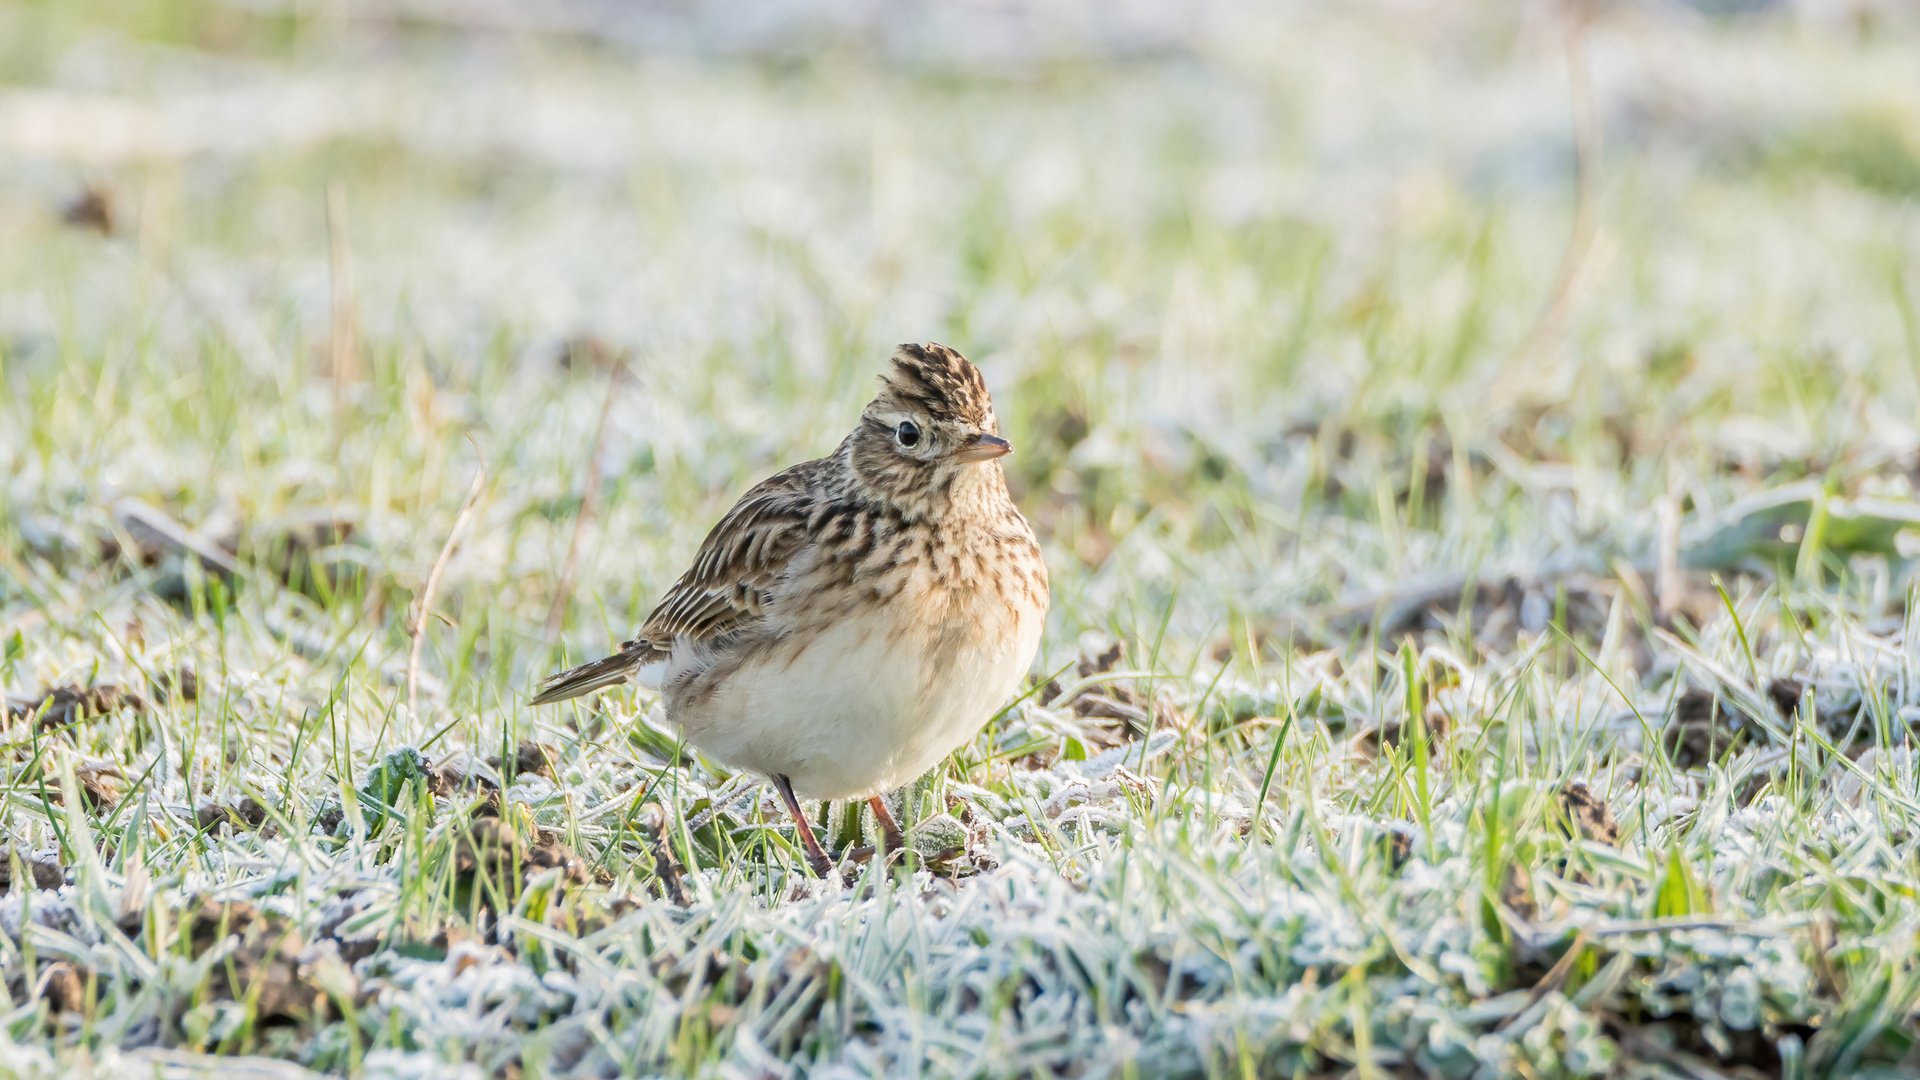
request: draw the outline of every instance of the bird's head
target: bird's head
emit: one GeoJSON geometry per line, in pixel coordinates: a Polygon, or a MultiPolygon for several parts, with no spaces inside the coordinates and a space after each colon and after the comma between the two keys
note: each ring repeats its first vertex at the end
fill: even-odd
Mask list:
{"type": "Polygon", "coordinates": [[[1013,451],[1011,444],[1001,438],[989,393],[978,369],[957,352],[940,344],[899,345],[881,377],[881,390],[863,412],[860,424],[850,439],[851,462],[857,480],[878,493],[900,501],[946,497],[966,475],[983,469],[998,478],[999,468],[991,463],[1013,451]]]}

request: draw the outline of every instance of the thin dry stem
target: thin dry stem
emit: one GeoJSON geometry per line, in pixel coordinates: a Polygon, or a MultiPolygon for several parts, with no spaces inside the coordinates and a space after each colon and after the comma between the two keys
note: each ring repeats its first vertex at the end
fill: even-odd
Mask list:
{"type": "Polygon", "coordinates": [[[1586,948],[1589,938],[1588,930],[1582,928],[1569,947],[1544,977],[1540,979],[1530,991],[1524,1007],[1495,1028],[1496,1033],[1504,1031],[1548,994],[1563,986],[1571,974],[1574,966],[1586,948]]]}
{"type": "Polygon", "coordinates": [[[545,627],[546,638],[549,644],[557,641],[574,585],[583,535],[588,525],[596,516],[603,483],[603,462],[610,415],[617,393],[627,374],[625,360],[616,360],[610,374],[595,434],[582,501],[545,627]]]}
{"type": "Polygon", "coordinates": [[[425,629],[431,615],[431,606],[443,570],[455,546],[461,531],[483,488],[486,476],[484,458],[477,467],[470,491],[449,532],[446,542],[432,567],[420,600],[418,611],[410,618],[408,629],[411,644],[406,676],[407,699],[410,716],[418,718],[419,712],[417,702],[417,679],[425,629]]]}
{"type": "Polygon", "coordinates": [[[331,318],[329,349],[330,373],[337,406],[344,401],[347,385],[359,379],[354,285],[351,270],[351,250],[347,233],[345,190],[340,183],[330,183],[326,190],[331,318]]]}
{"type": "Polygon", "coordinates": [[[1679,545],[1681,516],[1680,505],[1680,480],[1678,470],[1670,461],[1668,491],[1657,502],[1657,556],[1654,587],[1655,621],[1662,626],[1670,626],[1671,617],[1685,595],[1680,573],[1679,545]]]}
{"type": "Polygon", "coordinates": [[[1566,42],[1569,87],[1576,152],[1576,205],[1573,225],[1548,296],[1548,300],[1514,354],[1512,367],[1517,368],[1530,362],[1557,341],[1573,301],[1575,288],[1588,257],[1597,229],[1596,195],[1600,150],[1598,124],[1593,108],[1591,87],[1584,46],[1585,16],[1576,4],[1566,42]]]}

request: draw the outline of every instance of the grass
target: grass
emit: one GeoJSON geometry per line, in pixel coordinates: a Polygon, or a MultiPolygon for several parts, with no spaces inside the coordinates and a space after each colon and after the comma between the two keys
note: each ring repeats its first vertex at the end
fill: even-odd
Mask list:
{"type": "MultiPolygon", "coordinates": [[[[829,20],[767,33],[621,17],[508,32],[434,5],[396,22],[324,8],[143,2],[0,4],[0,637],[8,891],[0,901],[0,1077],[239,1071],[219,1054],[355,1075],[1896,1076],[1920,1066],[1914,585],[1913,485],[1920,469],[1914,25],[1614,11],[1582,31],[1596,128],[1574,138],[1564,23],[1484,11],[1241,12],[1102,30],[1063,14],[1000,32],[892,15],[867,37],[829,20]],[[1017,451],[1009,474],[1047,549],[1055,603],[1033,687],[938,772],[898,795],[923,856],[912,869],[816,883],[771,792],[679,746],[646,693],[538,712],[520,704],[540,676],[621,641],[747,484],[840,438],[894,341],[939,339],[980,360],[1017,451]],[[1581,175],[1593,228],[1567,261],[1581,175]]],[[[837,846],[863,843],[872,826],[847,807],[817,808],[837,846]]]]}

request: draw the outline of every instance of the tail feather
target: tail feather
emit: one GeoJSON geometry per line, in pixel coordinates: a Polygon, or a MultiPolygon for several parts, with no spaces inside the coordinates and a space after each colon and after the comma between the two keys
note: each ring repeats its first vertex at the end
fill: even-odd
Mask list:
{"type": "Polygon", "coordinates": [[[641,667],[661,657],[657,651],[643,642],[631,641],[622,644],[620,652],[551,676],[542,683],[542,689],[528,704],[535,706],[556,703],[579,697],[597,690],[627,682],[641,667]]]}

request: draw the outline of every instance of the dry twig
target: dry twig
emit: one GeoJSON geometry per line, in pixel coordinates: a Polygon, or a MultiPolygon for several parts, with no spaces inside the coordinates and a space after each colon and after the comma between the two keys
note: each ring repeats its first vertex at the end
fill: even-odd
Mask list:
{"type": "Polygon", "coordinates": [[[1668,491],[1656,503],[1657,523],[1654,598],[1654,617],[1657,624],[1663,627],[1671,626],[1672,616],[1683,598],[1684,588],[1681,577],[1680,551],[1681,499],[1678,465],[1670,460],[1668,471],[1668,491]]]}
{"type": "Polygon", "coordinates": [[[425,628],[431,613],[431,607],[441,574],[455,546],[461,530],[483,488],[486,475],[485,463],[483,458],[476,470],[470,491],[450,530],[446,541],[431,570],[420,600],[418,611],[410,618],[408,628],[411,644],[406,676],[407,699],[410,716],[418,717],[417,696],[417,679],[425,628]]]}
{"type": "Polygon", "coordinates": [[[585,529],[596,515],[603,482],[603,462],[610,414],[618,391],[628,373],[624,359],[616,359],[612,368],[597,426],[582,500],[545,628],[548,644],[557,641],[575,580],[580,547],[585,529]]]}
{"type": "Polygon", "coordinates": [[[1513,365],[1524,365],[1550,346],[1557,336],[1572,304],[1574,291],[1597,231],[1596,195],[1600,152],[1598,124],[1594,112],[1584,45],[1586,14],[1581,5],[1574,4],[1571,11],[1572,24],[1567,34],[1566,53],[1576,151],[1576,202],[1573,226],[1545,306],[1514,353],[1513,365]]]}
{"type": "Polygon", "coordinates": [[[341,184],[333,183],[327,186],[326,199],[329,256],[331,320],[329,347],[330,374],[337,408],[344,402],[347,384],[359,379],[351,256],[347,234],[345,192],[341,184]]]}
{"type": "Polygon", "coordinates": [[[1546,974],[1531,990],[1523,1008],[1508,1018],[1495,1028],[1496,1033],[1504,1031],[1549,993],[1564,985],[1580,955],[1584,952],[1588,939],[1588,931],[1583,928],[1566,951],[1546,974]]]}

